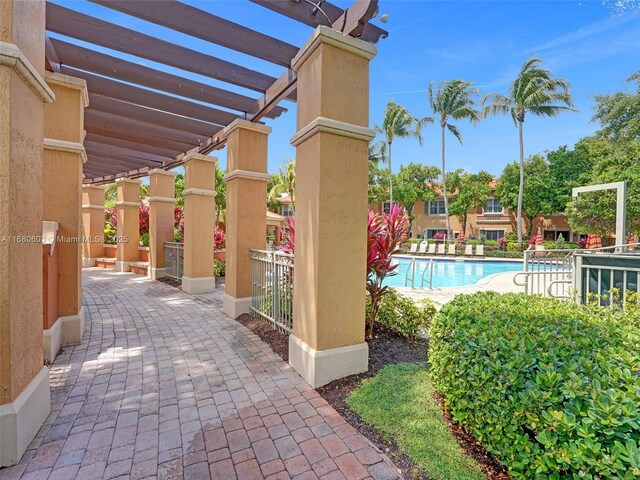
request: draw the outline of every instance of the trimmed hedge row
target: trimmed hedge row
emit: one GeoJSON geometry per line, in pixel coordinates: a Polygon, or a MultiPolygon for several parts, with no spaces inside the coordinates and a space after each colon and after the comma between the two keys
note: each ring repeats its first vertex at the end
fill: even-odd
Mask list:
{"type": "Polygon", "coordinates": [[[484,292],[469,296],[460,296],[444,307],[430,330],[430,358],[435,382],[455,420],[463,426],[508,468],[513,478],[590,479],[596,478],[625,479],[638,478],[640,474],[640,339],[637,320],[623,314],[540,297],[484,292]]]}

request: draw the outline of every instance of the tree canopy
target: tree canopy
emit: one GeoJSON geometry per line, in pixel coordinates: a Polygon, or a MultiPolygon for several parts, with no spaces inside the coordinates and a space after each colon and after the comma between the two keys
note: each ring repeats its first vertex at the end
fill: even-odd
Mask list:
{"type": "Polygon", "coordinates": [[[617,92],[613,94],[599,95],[594,96],[596,103],[594,107],[595,113],[592,120],[599,122],[602,127],[598,134],[603,137],[608,138],[614,141],[627,141],[640,139],[640,70],[626,80],[637,84],[635,91],[631,91],[617,92]]]}

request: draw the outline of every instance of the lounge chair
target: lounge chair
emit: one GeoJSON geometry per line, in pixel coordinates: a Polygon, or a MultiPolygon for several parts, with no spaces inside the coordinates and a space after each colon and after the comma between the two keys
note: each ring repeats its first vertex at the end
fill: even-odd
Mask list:
{"type": "Polygon", "coordinates": [[[448,255],[451,255],[455,256],[456,254],[456,245],[453,243],[452,243],[448,245],[448,255]]]}
{"type": "Polygon", "coordinates": [[[443,243],[441,243],[437,245],[437,254],[440,255],[445,255],[445,244],[443,243]]]}
{"type": "Polygon", "coordinates": [[[473,245],[466,245],[465,248],[464,255],[467,256],[472,256],[473,254],[473,245]]]}
{"type": "Polygon", "coordinates": [[[432,243],[428,245],[428,252],[426,252],[430,255],[434,255],[436,251],[436,244],[432,243]]]}
{"type": "Polygon", "coordinates": [[[476,246],[476,256],[484,256],[484,245],[482,244],[480,244],[476,246]]]}
{"type": "Polygon", "coordinates": [[[409,252],[411,253],[415,253],[417,252],[418,244],[419,243],[411,243],[409,252]]]}
{"type": "Polygon", "coordinates": [[[423,241],[422,241],[419,246],[419,249],[418,253],[421,254],[425,254],[427,249],[428,243],[429,242],[423,241]]]}

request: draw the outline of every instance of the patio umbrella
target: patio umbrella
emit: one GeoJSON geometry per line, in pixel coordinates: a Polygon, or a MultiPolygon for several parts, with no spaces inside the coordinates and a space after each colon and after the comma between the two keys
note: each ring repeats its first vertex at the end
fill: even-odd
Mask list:
{"type": "Polygon", "coordinates": [[[602,246],[602,240],[600,236],[596,235],[589,234],[587,238],[586,248],[589,249],[601,248],[602,246]]]}
{"type": "Polygon", "coordinates": [[[465,234],[463,229],[461,227],[458,238],[459,243],[464,243],[465,239],[465,234]]]}
{"type": "Polygon", "coordinates": [[[535,239],[535,245],[542,245],[544,244],[542,234],[541,229],[539,226],[535,239]]]}

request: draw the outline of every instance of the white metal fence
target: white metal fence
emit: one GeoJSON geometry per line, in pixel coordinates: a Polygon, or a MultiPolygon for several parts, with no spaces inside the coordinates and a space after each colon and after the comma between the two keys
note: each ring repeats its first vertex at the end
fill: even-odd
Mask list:
{"type": "Polygon", "coordinates": [[[259,250],[251,250],[252,272],[252,299],[251,310],[253,314],[261,316],[270,322],[276,329],[288,333],[292,332],[293,324],[293,285],[294,263],[293,255],[275,251],[259,250]]]}
{"type": "Polygon", "coordinates": [[[184,258],[184,247],[183,243],[169,242],[165,242],[165,265],[166,269],[165,276],[173,279],[181,283],[182,282],[184,258]]]}
{"type": "Polygon", "coordinates": [[[571,298],[572,284],[572,266],[574,250],[544,250],[540,251],[524,251],[523,271],[515,275],[514,284],[525,287],[525,293],[529,295],[540,295],[566,299],[571,298]]]}

